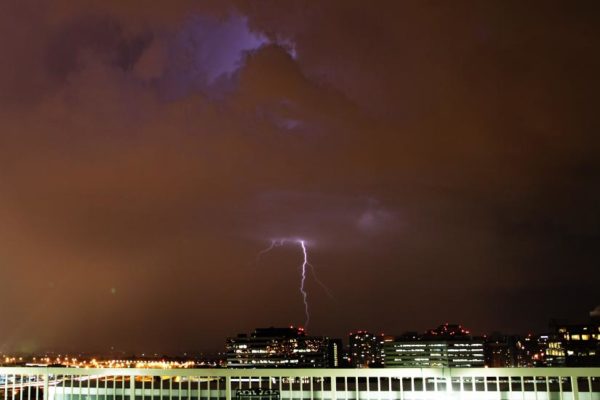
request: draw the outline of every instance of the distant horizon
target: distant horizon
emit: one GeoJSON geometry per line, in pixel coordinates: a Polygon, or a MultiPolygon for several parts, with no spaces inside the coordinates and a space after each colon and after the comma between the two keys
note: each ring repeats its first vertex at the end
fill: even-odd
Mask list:
{"type": "MultiPolygon", "coordinates": [[[[34,356],[51,354],[74,355],[79,354],[100,357],[107,357],[111,353],[120,353],[127,356],[143,357],[147,358],[156,357],[168,357],[179,358],[187,356],[199,356],[214,357],[220,354],[225,354],[225,340],[230,337],[235,337],[240,334],[251,334],[255,329],[270,328],[301,328],[301,326],[294,325],[275,326],[273,325],[256,327],[247,332],[240,332],[227,336],[223,338],[223,348],[219,350],[183,350],[175,352],[150,351],[112,348],[107,350],[63,349],[55,349],[39,350],[35,352],[20,351],[4,352],[0,351],[0,355],[21,355],[34,356]]],[[[584,324],[596,321],[597,315],[593,315],[598,308],[589,313],[587,320],[570,318],[550,318],[548,321],[548,330],[544,331],[531,330],[523,332],[510,332],[502,330],[494,330],[483,332],[474,332],[469,329],[469,336],[476,337],[485,337],[489,335],[496,334],[511,336],[520,336],[525,337],[530,334],[537,335],[542,335],[554,333],[550,330],[552,321],[569,324],[584,324]]],[[[369,332],[376,335],[380,335],[397,337],[410,332],[425,333],[430,329],[434,329],[447,323],[450,325],[458,325],[468,329],[468,326],[456,321],[446,321],[437,325],[421,330],[408,329],[398,333],[378,332],[367,329],[356,328],[350,331],[344,336],[335,336],[324,334],[313,334],[306,332],[307,336],[328,337],[334,339],[341,339],[345,346],[348,344],[348,338],[351,333],[361,331],[369,332]]]]}

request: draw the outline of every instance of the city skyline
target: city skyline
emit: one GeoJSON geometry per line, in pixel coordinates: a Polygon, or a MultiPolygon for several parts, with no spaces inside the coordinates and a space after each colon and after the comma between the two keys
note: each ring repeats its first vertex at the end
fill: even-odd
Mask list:
{"type": "Polygon", "coordinates": [[[364,330],[355,330],[349,333],[347,344],[340,338],[311,334],[301,327],[259,327],[250,332],[227,337],[224,341],[224,350],[214,354],[191,352],[175,355],[125,352],[114,349],[107,353],[63,353],[49,352],[33,354],[1,354],[0,366],[100,368],[159,368],[168,369],[191,368],[218,368],[249,369],[280,368],[300,370],[304,369],[371,368],[484,368],[600,367],[600,317],[594,314],[587,322],[574,323],[565,321],[553,321],[551,331],[519,335],[494,332],[487,334],[473,334],[463,325],[446,323],[423,332],[407,331],[400,335],[377,334],[364,330]]]}
{"type": "Polygon", "coordinates": [[[250,334],[244,333],[240,330],[227,333],[221,340],[220,346],[213,348],[203,348],[200,343],[174,352],[170,352],[158,349],[142,348],[120,348],[112,346],[105,348],[47,348],[34,351],[27,349],[0,352],[0,356],[12,358],[12,362],[18,362],[14,355],[33,357],[46,357],[50,354],[54,357],[70,359],[75,355],[81,360],[90,360],[96,358],[121,358],[133,357],[133,360],[139,359],[160,360],[161,358],[215,360],[226,355],[229,341],[237,337],[253,336],[256,332],[274,330],[298,330],[303,336],[314,337],[320,337],[338,341],[346,348],[352,347],[352,336],[365,334],[372,335],[374,339],[415,340],[419,338],[435,338],[436,332],[449,326],[461,330],[461,334],[469,337],[493,340],[497,337],[525,338],[530,337],[550,337],[558,335],[557,327],[562,325],[573,326],[598,325],[600,338],[600,314],[597,307],[589,313],[587,318],[549,319],[546,328],[541,330],[528,329],[522,332],[516,332],[503,329],[495,329],[487,331],[473,331],[466,325],[455,322],[439,322],[421,330],[411,327],[406,327],[402,330],[396,332],[371,330],[364,327],[347,328],[346,334],[337,336],[327,332],[312,332],[301,325],[293,325],[277,326],[269,324],[247,330],[250,334]]]}
{"type": "Polygon", "coordinates": [[[596,22],[600,3],[589,1],[528,2],[316,1],[177,0],[157,2],[109,0],[84,2],[19,0],[0,4],[0,353],[35,352],[53,349],[92,351],[110,348],[173,354],[191,350],[216,351],[226,336],[264,326],[308,325],[310,332],[344,338],[351,327],[396,334],[408,329],[423,331],[446,321],[461,321],[474,332],[543,332],[551,318],[582,320],[600,304],[600,139],[597,107],[600,25],[596,22]]]}

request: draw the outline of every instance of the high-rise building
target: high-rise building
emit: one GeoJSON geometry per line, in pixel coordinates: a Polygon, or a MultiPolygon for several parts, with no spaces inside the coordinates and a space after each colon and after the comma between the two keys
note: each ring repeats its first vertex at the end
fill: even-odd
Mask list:
{"type": "Polygon", "coordinates": [[[383,352],[382,354],[384,335],[376,335],[367,331],[360,330],[355,332],[350,332],[349,339],[348,359],[350,366],[357,368],[381,367],[383,364],[383,352]]]}
{"type": "Polygon", "coordinates": [[[464,330],[460,325],[445,324],[435,329],[427,331],[424,335],[409,333],[402,336],[393,341],[384,344],[385,368],[398,368],[402,367],[411,368],[446,367],[484,367],[484,342],[482,338],[474,338],[470,336],[468,331],[464,330]]]}
{"type": "Polygon", "coordinates": [[[549,335],[536,335],[531,333],[518,339],[516,345],[516,367],[542,367],[547,366],[546,355],[546,351],[549,341],[549,335]]]}
{"type": "Polygon", "coordinates": [[[306,336],[303,328],[276,328],[257,328],[249,335],[241,334],[233,338],[228,338],[226,342],[228,367],[275,368],[281,367],[296,368],[326,368],[339,366],[341,341],[326,337],[306,336]]]}
{"type": "Polygon", "coordinates": [[[340,339],[328,338],[328,356],[327,360],[329,364],[329,367],[336,368],[342,367],[344,364],[344,349],[342,340],[340,339]]]}
{"type": "Polygon", "coordinates": [[[564,360],[564,365],[568,367],[585,367],[600,366],[600,321],[593,317],[588,323],[582,324],[575,324],[561,323],[554,321],[552,324],[556,332],[555,349],[550,348],[547,350],[562,353],[564,360]]]}
{"type": "Polygon", "coordinates": [[[505,335],[497,333],[494,333],[485,338],[484,346],[485,360],[485,367],[501,368],[514,367],[517,365],[517,347],[518,337],[509,335],[505,335]]]}
{"type": "Polygon", "coordinates": [[[539,341],[545,346],[543,346],[545,354],[544,355],[544,366],[551,367],[561,367],[565,366],[565,350],[563,346],[563,343],[558,335],[554,334],[552,335],[544,335],[540,336],[541,340],[539,341]]]}

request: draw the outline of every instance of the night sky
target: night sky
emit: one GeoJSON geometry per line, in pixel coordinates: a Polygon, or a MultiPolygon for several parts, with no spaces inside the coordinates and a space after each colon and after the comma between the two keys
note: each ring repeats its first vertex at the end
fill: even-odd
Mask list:
{"type": "Polygon", "coordinates": [[[222,350],[225,337],[260,327],[304,324],[304,311],[299,288],[302,251],[295,239],[305,239],[313,268],[327,292],[308,269],[306,285],[311,312],[309,333],[343,337],[358,328],[391,334],[430,328],[447,321],[462,323],[477,334],[495,330],[518,333],[546,330],[550,317],[582,320],[600,303],[600,44],[599,1],[252,1],[63,1],[5,0],[0,2],[0,351],[109,350],[168,353],[222,350]],[[283,237],[289,241],[256,259],[259,252],[283,237]]]}

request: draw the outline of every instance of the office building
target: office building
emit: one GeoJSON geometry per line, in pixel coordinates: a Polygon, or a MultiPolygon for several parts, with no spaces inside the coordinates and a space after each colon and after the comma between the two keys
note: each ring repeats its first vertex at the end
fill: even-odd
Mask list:
{"type": "Polygon", "coordinates": [[[349,336],[348,361],[351,367],[357,368],[382,367],[383,361],[383,355],[382,351],[383,347],[384,335],[376,335],[370,332],[361,330],[355,332],[351,332],[349,336]]]}
{"type": "Polygon", "coordinates": [[[530,333],[530,334],[519,338],[516,344],[517,352],[516,354],[517,358],[517,367],[542,367],[546,365],[545,360],[546,338],[539,335],[535,335],[530,333]]]}
{"type": "Polygon", "coordinates": [[[317,368],[338,367],[341,356],[341,341],[331,339],[327,337],[314,337],[306,335],[303,328],[276,328],[257,328],[250,335],[241,334],[233,338],[228,338],[226,342],[227,358],[227,367],[276,368],[284,367],[291,368],[317,368]]]}
{"type": "Polygon", "coordinates": [[[406,334],[393,341],[385,343],[384,349],[385,359],[385,368],[419,368],[442,367],[484,367],[484,342],[482,338],[474,338],[470,336],[468,331],[464,330],[460,325],[445,324],[422,335],[417,335],[413,333],[406,334]]]}
{"type": "Polygon", "coordinates": [[[499,334],[500,333],[494,333],[485,338],[484,344],[485,364],[486,367],[497,368],[516,367],[517,363],[517,346],[518,338],[515,336],[499,334]]]}
{"type": "Polygon", "coordinates": [[[564,366],[571,367],[585,367],[600,366],[600,321],[593,317],[588,323],[582,324],[576,324],[560,323],[555,321],[550,325],[553,325],[556,335],[553,348],[547,349],[562,355],[564,366]]]}

